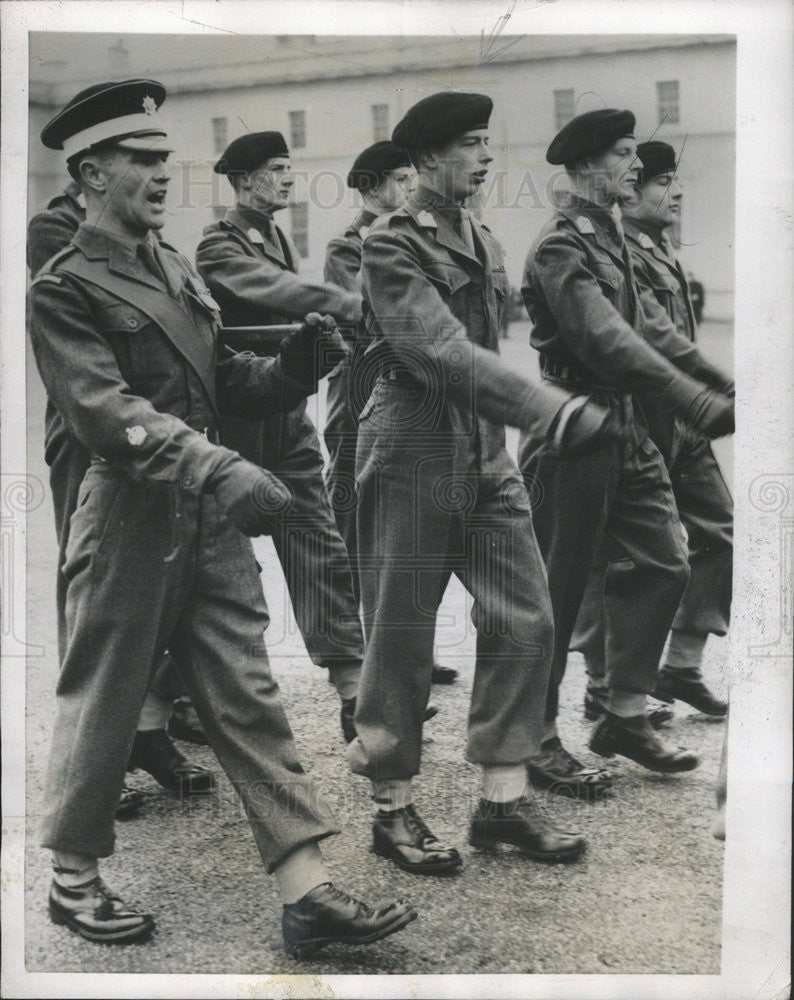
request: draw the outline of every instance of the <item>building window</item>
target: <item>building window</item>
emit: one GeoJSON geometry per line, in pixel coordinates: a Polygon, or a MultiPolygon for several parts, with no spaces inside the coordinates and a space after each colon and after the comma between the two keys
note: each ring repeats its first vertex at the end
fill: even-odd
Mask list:
{"type": "Polygon", "coordinates": [[[373,137],[374,141],[380,141],[389,139],[389,108],[388,104],[375,104],[371,106],[373,129],[373,137]]]}
{"type": "Polygon", "coordinates": [[[211,119],[214,152],[218,154],[224,152],[228,143],[228,119],[225,117],[216,117],[211,119]]]}
{"type": "Polygon", "coordinates": [[[679,103],[679,84],[678,80],[656,82],[657,94],[658,116],[659,123],[676,124],[680,122],[679,103]]]}
{"type": "Polygon", "coordinates": [[[289,111],[290,133],[290,144],[291,148],[304,148],[306,145],[306,118],[305,111],[289,111]]]}
{"type": "Polygon", "coordinates": [[[553,91],[554,103],[555,129],[558,131],[564,127],[575,115],[575,98],[573,89],[559,89],[553,91]]]}
{"type": "Polygon", "coordinates": [[[308,222],[308,202],[299,202],[293,203],[289,206],[291,219],[291,237],[302,258],[306,259],[309,255],[308,222]]]}

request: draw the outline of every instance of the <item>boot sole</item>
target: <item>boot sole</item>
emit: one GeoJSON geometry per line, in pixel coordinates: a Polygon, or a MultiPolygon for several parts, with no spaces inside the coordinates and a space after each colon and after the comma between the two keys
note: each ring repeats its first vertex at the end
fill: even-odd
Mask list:
{"type": "Polygon", "coordinates": [[[469,844],[477,849],[491,853],[496,851],[501,844],[508,844],[515,847],[524,855],[535,861],[550,863],[567,863],[577,860],[586,850],[586,843],[575,847],[550,853],[536,851],[514,840],[483,836],[479,836],[472,834],[469,838],[469,844]]]}
{"type": "Polygon", "coordinates": [[[121,944],[139,940],[149,936],[155,927],[154,919],[149,917],[147,921],[137,928],[116,932],[105,933],[93,932],[83,926],[69,914],[61,911],[51,901],[48,906],[50,918],[54,924],[67,926],[73,932],[88,940],[98,943],[121,944]]]}
{"type": "Polygon", "coordinates": [[[432,866],[416,866],[406,862],[392,849],[373,844],[372,850],[375,854],[391,861],[403,870],[413,874],[448,874],[462,866],[462,857],[438,863],[432,866]]]}
{"type": "Polygon", "coordinates": [[[389,936],[402,929],[417,918],[418,914],[416,910],[411,909],[401,915],[392,923],[365,936],[353,938],[342,935],[337,935],[314,938],[294,944],[285,944],[285,949],[290,958],[297,959],[310,957],[320,949],[330,944],[338,943],[352,946],[372,944],[389,936]]]}

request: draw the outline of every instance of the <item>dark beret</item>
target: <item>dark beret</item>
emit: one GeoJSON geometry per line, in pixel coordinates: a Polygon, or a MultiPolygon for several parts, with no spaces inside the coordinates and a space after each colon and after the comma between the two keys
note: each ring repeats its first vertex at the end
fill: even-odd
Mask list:
{"type": "MultiPolygon", "coordinates": [[[[125,81],[109,82],[94,85],[78,93],[42,130],[41,141],[47,148],[66,151],[68,157],[94,145],[115,143],[133,136],[149,136],[153,143],[166,138],[166,132],[156,113],[167,97],[164,86],[156,81],[145,79],[134,79],[125,81]]],[[[130,149],[135,144],[124,142],[130,149]]]]}
{"type": "Polygon", "coordinates": [[[282,134],[276,131],[267,131],[247,134],[232,141],[214,166],[214,172],[221,174],[233,172],[248,172],[258,169],[271,157],[289,156],[289,150],[282,134]]]}
{"type": "Polygon", "coordinates": [[[394,129],[391,142],[400,147],[410,150],[439,148],[463,133],[477,129],[487,128],[493,106],[492,100],[485,95],[474,93],[461,93],[446,91],[426,97],[411,107],[394,129]]]}
{"type": "Polygon", "coordinates": [[[561,129],[548,148],[546,155],[547,162],[556,165],[572,166],[586,157],[595,155],[622,137],[633,136],[635,117],[629,110],[599,109],[576,116],[561,129]]]}
{"type": "Polygon", "coordinates": [[[637,154],[642,163],[642,183],[664,173],[675,172],[677,167],[674,147],[665,142],[653,140],[638,145],[637,154]]]}
{"type": "Polygon", "coordinates": [[[374,188],[382,181],[387,171],[410,165],[410,161],[405,150],[386,140],[377,142],[363,150],[357,157],[347,177],[347,186],[354,189],[367,190],[374,188]]]}

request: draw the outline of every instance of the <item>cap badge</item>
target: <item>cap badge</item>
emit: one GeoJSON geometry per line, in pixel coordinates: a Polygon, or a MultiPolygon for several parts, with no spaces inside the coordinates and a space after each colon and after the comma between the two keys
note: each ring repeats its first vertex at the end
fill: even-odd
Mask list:
{"type": "Polygon", "coordinates": [[[425,210],[418,213],[417,220],[420,226],[427,227],[437,228],[437,222],[430,212],[425,210]]]}
{"type": "Polygon", "coordinates": [[[142,445],[148,436],[147,431],[139,425],[125,429],[129,443],[134,447],[138,447],[142,445]]]}
{"type": "Polygon", "coordinates": [[[154,115],[157,109],[155,101],[153,97],[147,94],[143,99],[142,104],[143,110],[146,115],[154,115]]]}

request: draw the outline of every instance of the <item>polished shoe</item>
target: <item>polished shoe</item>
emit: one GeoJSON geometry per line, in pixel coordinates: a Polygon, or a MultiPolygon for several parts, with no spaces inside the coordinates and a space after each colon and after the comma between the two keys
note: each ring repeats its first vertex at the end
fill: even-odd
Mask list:
{"type": "Polygon", "coordinates": [[[211,771],[189,762],[176,748],[164,729],[140,731],[136,733],[127,768],[129,772],[139,768],[151,774],[160,785],[188,796],[196,794],[208,794],[215,789],[215,777],[211,771]]]}
{"type": "Polygon", "coordinates": [[[612,785],[612,778],[607,770],[596,768],[587,768],[565,749],[557,736],[544,742],[541,746],[539,756],[528,760],[528,770],[532,785],[566,797],[582,799],[588,801],[597,801],[607,797],[612,785]]]}
{"type": "Polygon", "coordinates": [[[439,842],[418,815],[412,804],[402,808],[388,812],[378,811],[372,825],[374,852],[393,861],[401,868],[409,872],[423,874],[447,874],[462,866],[462,860],[458,851],[439,842]]]}
{"type": "Polygon", "coordinates": [[[627,718],[622,718],[606,712],[596,724],[589,743],[590,749],[601,756],[610,757],[618,753],[651,770],[668,773],[690,771],[698,766],[699,760],[696,755],[684,749],[669,750],[658,738],[644,715],[627,718]]]}
{"type": "Polygon", "coordinates": [[[458,675],[458,671],[453,668],[434,663],[432,669],[432,683],[438,685],[450,685],[456,682],[458,675]]]}
{"type": "Polygon", "coordinates": [[[209,740],[204,731],[197,714],[189,698],[180,698],[174,702],[168,724],[168,734],[173,738],[203,746],[209,746],[209,740]]]}
{"type": "Polygon", "coordinates": [[[54,923],[65,925],[86,939],[97,942],[124,943],[142,939],[150,934],[155,925],[152,915],[129,909],[120,898],[114,895],[98,875],[85,883],[75,887],[63,887],[53,880],[49,896],[49,913],[54,923]]]}
{"type": "Polygon", "coordinates": [[[676,700],[683,701],[704,714],[717,717],[725,717],[728,711],[728,704],[713,694],[706,685],[699,667],[675,670],[666,667],[661,669],[653,696],[664,702],[671,703],[676,700]]]}
{"type": "MultiPolygon", "coordinates": [[[[355,726],[354,719],[356,707],[356,697],[342,700],[340,715],[341,728],[345,742],[350,743],[357,737],[357,732],[355,726]]],[[[435,706],[429,705],[426,709],[423,717],[423,721],[427,721],[433,718],[438,714],[438,710],[435,706]]]]}
{"type": "Polygon", "coordinates": [[[141,808],[144,802],[144,796],[137,790],[124,785],[117,805],[115,815],[117,819],[123,819],[127,818],[141,808]]]}
{"type": "MultiPolygon", "coordinates": [[[[606,707],[602,697],[595,693],[591,689],[587,689],[584,698],[584,715],[587,720],[595,722],[605,713],[606,707]]],[[[675,716],[672,708],[662,704],[656,705],[650,704],[645,713],[652,728],[659,729],[673,720],[675,716]]]]}
{"type": "Polygon", "coordinates": [[[372,943],[395,933],[417,918],[417,912],[410,903],[401,899],[386,906],[373,910],[366,904],[343,892],[329,882],[317,886],[295,903],[283,905],[282,931],[285,948],[290,956],[297,959],[310,956],[327,944],[363,945],[372,943]]]}
{"type": "Polygon", "coordinates": [[[584,853],[588,844],[582,835],[556,827],[545,818],[533,798],[522,797],[507,803],[497,803],[481,799],[470,824],[469,842],[472,846],[482,849],[491,849],[502,843],[511,844],[519,848],[522,853],[535,860],[550,863],[574,861],[584,853]]]}

